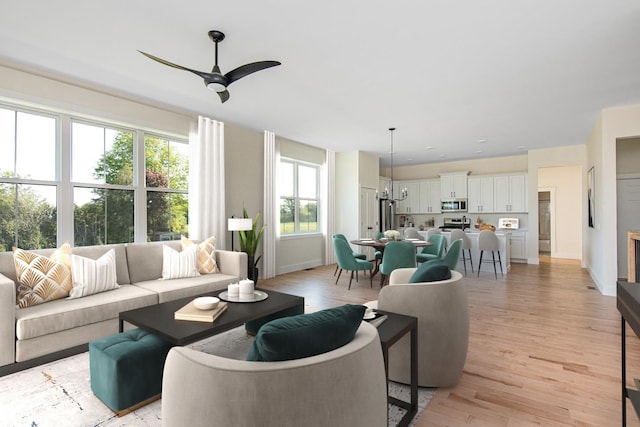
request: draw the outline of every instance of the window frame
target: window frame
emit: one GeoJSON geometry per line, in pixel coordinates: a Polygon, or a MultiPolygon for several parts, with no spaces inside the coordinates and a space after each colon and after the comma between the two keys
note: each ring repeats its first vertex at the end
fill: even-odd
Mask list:
{"type": "MultiPolygon", "coordinates": [[[[279,221],[278,232],[281,237],[308,236],[322,234],[322,223],[321,218],[322,214],[321,193],[321,186],[322,166],[314,163],[307,162],[285,157],[281,157],[279,163],[279,167],[284,163],[293,165],[293,196],[279,194],[278,200],[280,201],[278,212],[280,211],[281,202],[286,199],[292,199],[294,202],[294,231],[286,233],[282,232],[282,222],[279,221]],[[315,180],[316,186],[315,190],[316,198],[300,197],[298,193],[299,171],[300,166],[312,168],[315,170],[315,180]],[[300,201],[308,201],[316,203],[317,229],[313,231],[300,231],[300,201]]],[[[282,179],[282,174],[279,178],[282,179]]]]}
{"type": "Polygon", "coordinates": [[[13,111],[53,118],[55,122],[55,177],[53,181],[48,180],[8,177],[0,177],[0,184],[27,185],[47,185],[54,186],[56,190],[56,240],[58,246],[67,241],[74,242],[74,211],[73,196],[75,188],[94,188],[110,190],[132,190],[134,199],[134,238],[133,242],[147,242],[147,214],[146,209],[147,191],[159,191],[186,194],[188,200],[188,183],[186,189],[160,189],[148,190],[145,181],[145,136],[157,138],[189,145],[189,138],[185,135],[177,135],[170,132],[146,129],[142,127],[101,118],[87,117],[79,114],[41,106],[34,107],[3,100],[0,104],[0,108],[13,111]],[[72,123],[79,123],[92,126],[96,126],[118,131],[131,132],[133,137],[133,181],[131,186],[101,183],[92,183],[72,181],[72,123]]]}

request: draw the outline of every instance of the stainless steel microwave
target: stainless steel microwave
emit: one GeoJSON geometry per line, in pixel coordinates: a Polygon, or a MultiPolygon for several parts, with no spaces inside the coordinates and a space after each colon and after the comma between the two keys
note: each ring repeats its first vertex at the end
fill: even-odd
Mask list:
{"type": "Polygon", "coordinates": [[[467,212],[467,199],[445,199],[441,201],[441,212],[467,212]]]}

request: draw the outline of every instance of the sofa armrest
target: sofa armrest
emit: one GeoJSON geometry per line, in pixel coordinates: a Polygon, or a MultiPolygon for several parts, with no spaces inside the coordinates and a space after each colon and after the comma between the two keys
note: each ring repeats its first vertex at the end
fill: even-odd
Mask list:
{"type": "Polygon", "coordinates": [[[399,268],[392,271],[389,280],[389,285],[401,284],[405,284],[409,283],[409,280],[413,274],[418,268],[399,268]]]}
{"type": "Polygon", "coordinates": [[[243,279],[247,278],[247,273],[248,261],[247,254],[243,252],[220,250],[216,250],[216,261],[221,273],[238,277],[239,279],[243,279]]]}
{"type": "Polygon", "coordinates": [[[13,281],[0,273],[0,366],[15,362],[15,342],[16,336],[15,329],[16,323],[15,319],[16,303],[16,287],[13,281]]]}

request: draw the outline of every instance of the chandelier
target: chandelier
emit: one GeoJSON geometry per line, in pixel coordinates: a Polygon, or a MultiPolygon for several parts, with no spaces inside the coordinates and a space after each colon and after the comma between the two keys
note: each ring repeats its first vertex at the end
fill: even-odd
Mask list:
{"type": "Polygon", "coordinates": [[[379,197],[377,190],[376,193],[376,198],[379,200],[398,201],[402,201],[406,199],[408,195],[408,192],[406,187],[400,190],[401,194],[399,198],[394,198],[394,181],[393,168],[394,164],[393,159],[394,154],[393,141],[393,133],[396,128],[391,127],[393,128],[389,128],[391,144],[390,151],[391,170],[390,175],[390,189],[386,188],[379,197]]]}

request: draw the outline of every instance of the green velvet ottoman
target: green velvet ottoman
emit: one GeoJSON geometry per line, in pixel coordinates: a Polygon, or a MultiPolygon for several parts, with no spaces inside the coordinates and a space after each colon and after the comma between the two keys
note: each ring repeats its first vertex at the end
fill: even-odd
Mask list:
{"type": "Polygon", "coordinates": [[[304,306],[305,305],[301,304],[296,306],[288,308],[272,314],[245,323],[245,328],[246,332],[250,335],[256,335],[261,326],[268,322],[279,318],[292,316],[302,314],[304,313],[304,306]]]}
{"type": "Polygon", "coordinates": [[[134,329],[89,342],[90,368],[90,382],[93,393],[114,412],[125,412],[157,398],[161,394],[163,370],[166,357],[172,345],[156,336],[140,329],[134,329]]]}

